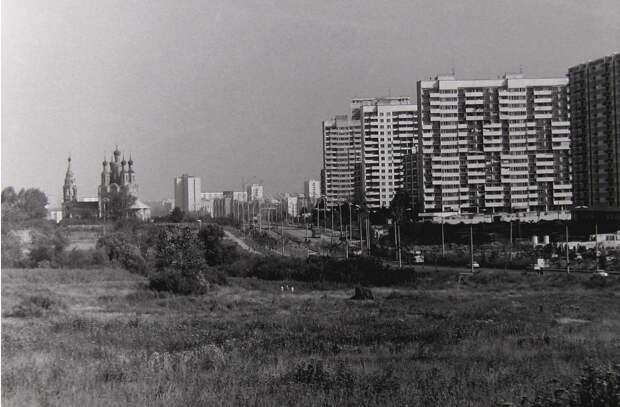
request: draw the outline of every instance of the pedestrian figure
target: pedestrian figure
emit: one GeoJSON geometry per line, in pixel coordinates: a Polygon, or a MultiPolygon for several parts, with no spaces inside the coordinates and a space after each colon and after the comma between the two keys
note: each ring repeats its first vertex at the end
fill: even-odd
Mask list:
{"type": "Polygon", "coordinates": [[[279,287],[281,288],[281,292],[284,292],[284,286],[279,287]]]}
{"type": "Polygon", "coordinates": [[[294,288],[295,287],[291,286],[291,293],[294,293],[294,288]]]}

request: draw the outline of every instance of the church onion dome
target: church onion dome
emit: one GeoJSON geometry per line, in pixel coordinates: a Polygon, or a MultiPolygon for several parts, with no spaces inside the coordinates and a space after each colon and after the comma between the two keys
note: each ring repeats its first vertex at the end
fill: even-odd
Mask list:
{"type": "Polygon", "coordinates": [[[130,154],[130,158],[128,162],[129,166],[132,166],[134,162],[133,161],[131,156],[130,154]]]}
{"type": "Polygon", "coordinates": [[[115,157],[116,156],[120,156],[121,153],[119,149],[118,150],[118,146],[116,146],[116,148],[113,153],[115,157]]]}
{"type": "Polygon", "coordinates": [[[121,162],[121,165],[124,166],[128,163],[126,162],[124,158],[121,162]]]}

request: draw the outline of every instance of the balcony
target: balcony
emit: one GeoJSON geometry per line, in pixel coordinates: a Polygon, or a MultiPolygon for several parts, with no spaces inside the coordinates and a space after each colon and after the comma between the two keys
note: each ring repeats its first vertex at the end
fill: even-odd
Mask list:
{"type": "Polygon", "coordinates": [[[550,119],[552,118],[552,114],[548,113],[550,114],[535,113],[534,116],[535,119],[550,119]]]}
{"type": "Polygon", "coordinates": [[[552,176],[537,176],[536,179],[537,182],[552,182],[554,181],[554,177],[552,176]]]}
{"type": "Polygon", "coordinates": [[[467,91],[466,89],[465,93],[465,97],[468,98],[482,98],[483,96],[483,92],[481,91],[467,91]]]}
{"type": "Polygon", "coordinates": [[[553,93],[553,91],[549,89],[535,89],[534,91],[534,95],[537,96],[551,96],[553,93]]]}

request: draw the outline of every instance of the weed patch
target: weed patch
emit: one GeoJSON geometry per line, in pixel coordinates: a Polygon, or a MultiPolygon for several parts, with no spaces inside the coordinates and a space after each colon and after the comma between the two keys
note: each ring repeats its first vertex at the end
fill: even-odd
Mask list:
{"type": "Polygon", "coordinates": [[[24,299],[17,305],[5,316],[19,318],[36,318],[53,313],[57,313],[67,308],[66,305],[58,298],[51,295],[41,294],[30,296],[24,299]]]}

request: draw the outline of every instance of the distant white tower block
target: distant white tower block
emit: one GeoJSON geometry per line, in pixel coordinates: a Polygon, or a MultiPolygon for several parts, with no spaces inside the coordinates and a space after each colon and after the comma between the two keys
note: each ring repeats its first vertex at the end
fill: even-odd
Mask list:
{"type": "Polygon", "coordinates": [[[304,182],[304,194],[306,198],[320,198],[321,194],[321,185],[319,180],[311,179],[304,182]]]}
{"type": "Polygon", "coordinates": [[[184,174],[181,176],[174,179],[174,205],[185,212],[193,212],[201,209],[201,178],[184,174]]]}

